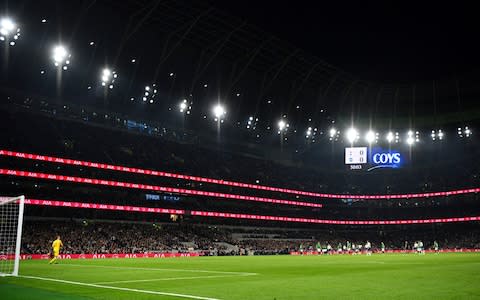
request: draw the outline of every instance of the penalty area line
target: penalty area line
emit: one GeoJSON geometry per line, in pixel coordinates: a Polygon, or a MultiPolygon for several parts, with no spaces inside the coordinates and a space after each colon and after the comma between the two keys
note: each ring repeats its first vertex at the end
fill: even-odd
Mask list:
{"type": "Polygon", "coordinates": [[[67,284],[84,286],[98,288],[115,290],[140,293],[158,295],[169,296],[183,298],[203,300],[221,300],[216,298],[205,297],[186,294],[173,293],[167,292],[155,291],[135,289],[121,287],[117,287],[104,285],[85,283],[58,279],[41,277],[33,276],[19,275],[18,277],[22,278],[38,280],[49,281],[63,283],[67,284]]]}

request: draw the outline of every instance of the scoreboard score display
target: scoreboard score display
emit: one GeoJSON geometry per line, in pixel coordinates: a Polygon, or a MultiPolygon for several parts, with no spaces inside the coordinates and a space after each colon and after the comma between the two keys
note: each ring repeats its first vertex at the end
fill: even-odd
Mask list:
{"type": "Polygon", "coordinates": [[[363,164],[367,162],[367,147],[349,147],[345,149],[345,164],[349,165],[356,164],[363,164]]]}
{"type": "Polygon", "coordinates": [[[385,168],[400,168],[404,160],[402,155],[399,151],[393,150],[384,150],[378,147],[345,147],[345,165],[351,170],[362,170],[371,171],[376,169],[385,168]]]}

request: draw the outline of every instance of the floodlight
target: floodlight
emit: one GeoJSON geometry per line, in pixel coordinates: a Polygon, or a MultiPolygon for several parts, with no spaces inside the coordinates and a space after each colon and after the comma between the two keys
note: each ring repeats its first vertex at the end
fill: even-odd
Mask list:
{"type": "Polygon", "coordinates": [[[18,37],[20,34],[20,30],[17,25],[12,19],[5,17],[0,20],[0,36],[3,37],[3,41],[4,40],[12,36],[14,39],[18,39],[18,37]]]}
{"type": "Polygon", "coordinates": [[[358,137],[358,132],[355,128],[351,127],[353,128],[348,129],[346,133],[346,137],[347,139],[350,143],[354,143],[358,137]]]}
{"type": "Polygon", "coordinates": [[[312,134],[312,127],[308,127],[306,133],[306,138],[309,138],[312,134]]]}
{"type": "Polygon", "coordinates": [[[191,107],[186,99],[182,99],[184,100],[181,102],[180,101],[179,107],[179,111],[182,113],[190,114],[190,111],[191,107]]]}
{"type": "Polygon", "coordinates": [[[187,104],[185,102],[181,102],[179,106],[180,108],[180,112],[182,112],[187,108],[187,104]]]}
{"type": "MultiPolygon", "coordinates": [[[[289,127],[287,120],[282,118],[282,119],[279,120],[277,124],[278,130],[278,134],[281,134],[287,131],[289,127]]],[[[267,127],[267,129],[270,129],[270,127],[267,127]]],[[[284,115],[283,117],[285,118],[286,116],[284,115]]]]}
{"type": "Polygon", "coordinates": [[[103,70],[103,75],[109,77],[111,77],[109,76],[113,73],[112,72],[110,69],[106,68],[104,69],[103,70]]]}
{"type": "Polygon", "coordinates": [[[216,104],[213,109],[213,113],[215,117],[216,121],[221,120],[222,117],[226,114],[226,110],[225,109],[221,104],[216,104]]]}
{"type": "Polygon", "coordinates": [[[337,130],[333,127],[331,127],[329,131],[329,141],[337,141],[340,134],[340,131],[337,130]]]}
{"type": "Polygon", "coordinates": [[[389,143],[390,143],[394,140],[394,136],[393,132],[388,132],[386,138],[388,142],[389,143]]]}
{"type": "MultiPolygon", "coordinates": [[[[147,85],[144,87],[144,91],[142,97],[143,101],[146,102],[148,101],[149,103],[153,104],[156,96],[157,91],[155,87],[156,85],[157,84],[153,84],[151,85],[147,85]]],[[[113,72],[112,71],[113,77],[114,78],[116,78],[117,77],[115,73],[113,72]]]]}
{"type": "Polygon", "coordinates": [[[4,32],[8,32],[12,31],[15,27],[15,25],[13,21],[11,19],[7,18],[3,18],[0,22],[0,31],[4,32]]]}
{"type": "Polygon", "coordinates": [[[101,73],[101,82],[102,86],[107,86],[111,89],[113,89],[115,81],[115,80],[118,76],[115,71],[112,71],[112,70],[108,68],[104,68],[101,73]]]}
{"type": "Polygon", "coordinates": [[[106,82],[109,81],[111,75],[111,71],[108,69],[104,69],[102,73],[102,82],[106,82]]]}
{"type": "Polygon", "coordinates": [[[365,136],[365,140],[369,143],[373,143],[376,139],[376,135],[375,132],[374,132],[370,130],[370,131],[367,132],[365,136]]]}
{"type": "Polygon", "coordinates": [[[52,58],[54,62],[55,66],[62,66],[64,63],[69,65],[70,61],[66,59],[69,58],[71,56],[68,51],[65,47],[61,45],[58,45],[54,47],[52,52],[53,52],[52,58]]]}
{"type": "MultiPolygon", "coordinates": [[[[434,130],[432,130],[431,135],[432,140],[434,141],[438,138],[440,140],[442,140],[444,136],[444,134],[442,130],[440,129],[436,131],[434,130]]],[[[418,139],[418,136],[417,137],[418,139]]]]}
{"type": "Polygon", "coordinates": [[[336,135],[337,131],[335,128],[331,128],[329,132],[331,138],[332,138],[336,135]]]}
{"type": "Polygon", "coordinates": [[[442,130],[438,130],[438,131],[437,135],[440,140],[442,140],[444,136],[444,132],[443,134],[442,130]]]}
{"type": "Polygon", "coordinates": [[[407,140],[405,140],[408,145],[412,145],[416,142],[419,142],[419,132],[417,131],[410,130],[407,132],[406,139],[407,140]]]}
{"type": "MultiPolygon", "coordinates": [[[[258,118],[254,118],[253,116],[249,116],[249,117],[246,123],[246,128],[249,129],[256,130],[257,122],[258,122],[258,118]]],[[[239,123],[240,125],[240,122],[239,123]]]]}

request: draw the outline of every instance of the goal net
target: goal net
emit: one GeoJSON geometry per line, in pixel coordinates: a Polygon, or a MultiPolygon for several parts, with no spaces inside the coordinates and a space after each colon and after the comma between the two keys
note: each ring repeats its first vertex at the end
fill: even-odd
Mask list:
{"type": "Polygon", "coordinates": [[[18,276],[20,253],[24,206],[24,196],[20,196],[18,197],[0,197],[0,276],[4,276],[11,275],[18,276]]]}

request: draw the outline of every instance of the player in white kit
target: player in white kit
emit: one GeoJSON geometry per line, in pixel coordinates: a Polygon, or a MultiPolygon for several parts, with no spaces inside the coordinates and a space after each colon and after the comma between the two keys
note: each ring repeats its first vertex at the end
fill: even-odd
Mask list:
{"type": "Polygon", "coordinates": [[[368,240],[365,245],[365,247],[366,255],[370,256],[372,254],[371,249],[371,244],[368,240]]]}

